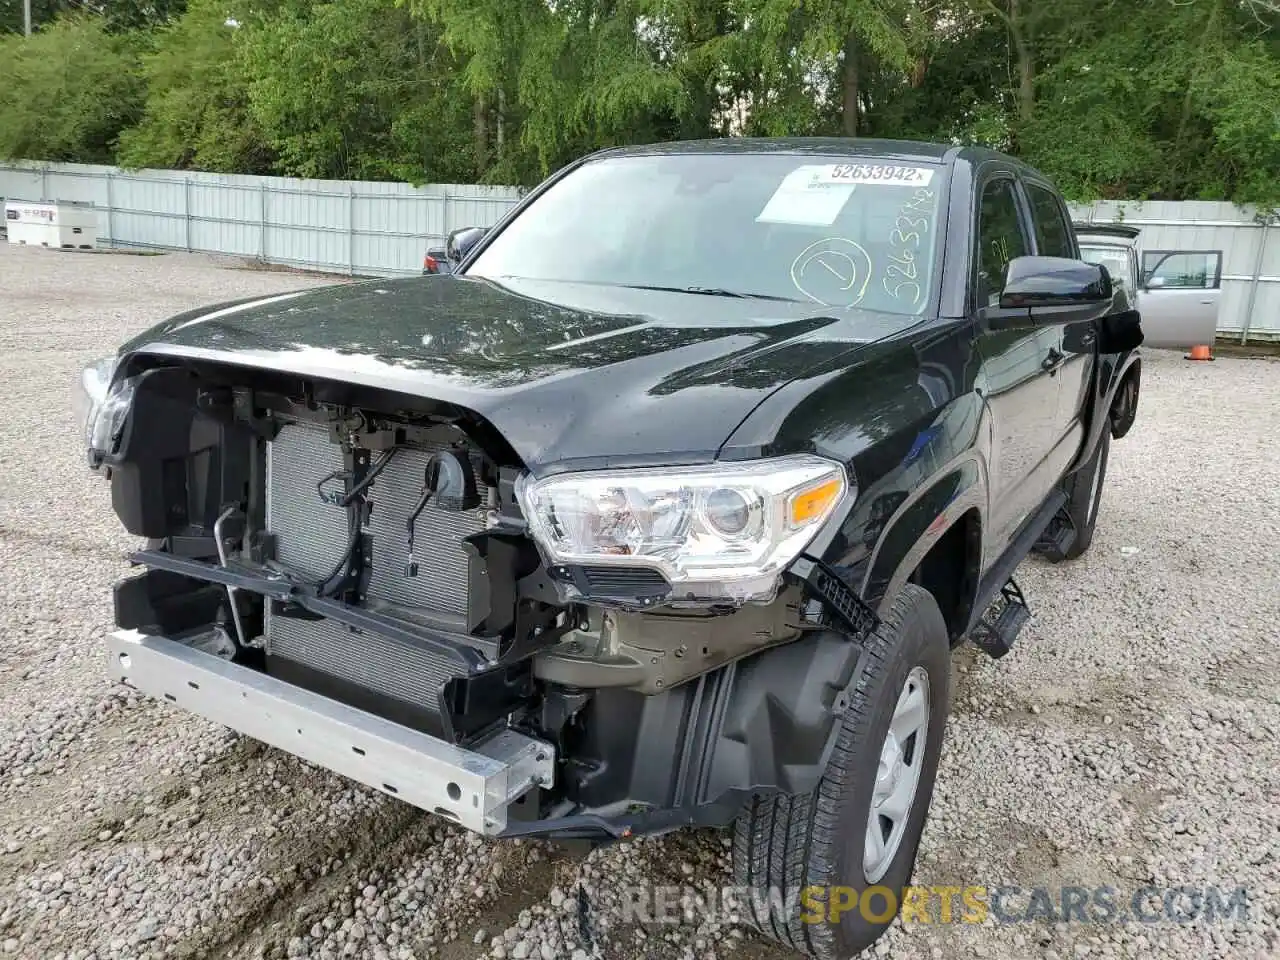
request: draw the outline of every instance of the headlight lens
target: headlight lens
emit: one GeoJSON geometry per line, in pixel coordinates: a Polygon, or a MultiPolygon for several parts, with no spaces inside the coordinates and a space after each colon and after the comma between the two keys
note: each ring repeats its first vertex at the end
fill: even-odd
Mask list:
{"type": "Polygon", "coordinates": [[[113,386],[112,381],[118,365],[118,358],[113,356],[96,361],[82,370],[74,405],[85,442],[91,454],[107,454],[113,451],[117,435],[124,425],[133,397],[135,383],[132,379],[120,381],[113,386]]]}
{"type": "Polygon", "coordinates": [[[536,481],[525,475],[516,491],[534,536],[552,563],[657,568],[672,584],[679,599],[762,599],[773,595],[778,573],[801,553],[844,495],[849,486],[842,466],[814,455],[702,466],[567,474],[536,481]]]}

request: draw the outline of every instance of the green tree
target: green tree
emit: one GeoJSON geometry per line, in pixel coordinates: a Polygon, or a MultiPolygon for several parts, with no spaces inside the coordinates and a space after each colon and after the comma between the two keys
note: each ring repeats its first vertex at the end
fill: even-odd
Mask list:
{"type": "MultiPolygon", "coordinates": [[[[107,27],[112,32],[121,32],[165,24],[180,16],[186,5],[186,0],[31,0],[31,8],[33,31],[38,30],[63,15],[93,14],[103,17],[107,27]]],[[[24,30],[23,0],[0,0],[0,35],[7,32],[20,33],[24,30]]]]}
{"type": "Polygon", "coordinates": [[[1280,57],[1274,32],[1259,24],[1248,7],[1233,0],[1195,0],[1177,5],[1159,0],[1112,0],[1097,7],[1095,25],[1107,23],[1107,29],[1084,30],[1081,25],[1060,37],[1058,58],[1045,66],[1038,80],[1038,107],[1021,143],[1024,154],[1079,198],[1225,199],[1266,204],[1280,203],[1280,57]]]}
{"type": "MultiPolygon", "coordinates": [[[[122,163],[337,177],[530,183],[589,151],[610,145],[737,134],[878,136],[981,143],[1018,154],[1054,177],[1072,197],[1207,198],[1280,205],[1280,0],[348,0],[185,0],[33,0],[40,29],[29,45],[18,37],[0,41],[0,141],[11,156],[108,159],[118,133],[122,163]],[[55,19],[67,3],[100,14],[96,21],[55,19]]],[[[12,28],[16,0],[0,0],[0,29],[12,28]]]]}
{"type": "MultiPolygon", "coordinates": [[[[53,21],[59,14],[72,12],[76,7],[68,0],[31,0],[31,9],[33,29],[37,29],[42,25],[53,21]]],[[[22,34],[24,27],[23,0],[0,0],[0,34],[9,33],[22,34]]]]}
{"type": "Polygon", "coordinates": [[[142,57],[142,76],[147,86],[147,99],[141,123],[121,133],[118,160],[125,167],[189,168],[230,173],[270,173],[274,156],[248,109],[249,80],[237,56],[235,21],[228,18],[233,9],[223,0],[194,0],[180,19],[154,36],[154,49],[142,57]]]}
{"type": "Polygon", "coordinates": [[[324,4],[288,0],[275,9],[242,20],[238,66],[248,74],[249,112],[278,156],[279,172],[306,177],[455,181],[472,179],[472,171],[460,159],[460,145],[465,142],[466,103],[460,100],[456,67],[430,24],[412,20],[407,13],[382,0],[346,0],[324,4]]]}
{"type": "Polygon", "coordinates": [[[13,35],[0,38],[0,157],[95,163],[111,163],[118,135],[140,118],[146,88],[139,72],[138,39],[134,34],[112,35],[101,18],[93,15],[60,18],[29,38],[13,35]]]}

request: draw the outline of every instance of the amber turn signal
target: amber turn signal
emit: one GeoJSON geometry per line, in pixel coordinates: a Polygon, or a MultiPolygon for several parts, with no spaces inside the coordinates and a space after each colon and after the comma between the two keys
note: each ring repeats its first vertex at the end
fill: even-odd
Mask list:
{"type": "Polygon", "coordinates": [[[825,515],[843,490],[843,481],[838,477],[833,477],[822,481],[812,487],[798,492],[791,497],[788,507],[788,519],[791,527],[802,527],[825,515]]]}

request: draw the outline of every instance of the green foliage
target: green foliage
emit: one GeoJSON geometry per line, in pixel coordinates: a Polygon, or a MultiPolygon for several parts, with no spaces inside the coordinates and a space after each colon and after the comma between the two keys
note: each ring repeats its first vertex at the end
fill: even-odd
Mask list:
{"type": "Polygon", "coordinates": [[[220,0],[194,0],[182,17],[154,37],[154,49],[143,57],[142,76],[148,91],[142,122],[122,133],[117,161],[124,167],[190,168],[229,173],[266,173],[271,171],[273,154],[248,109],[248,79],[236,56],[238,30],[228,24],[228,5],[220,0]]]}
{"type": "MultiPolygon", "coordinates": [[[[0,0],[0,35],[7,33],[21,34],[24,25],[23,12],[23,0],[0,0]]],[[[37,27],[50,22],[60,13],[71,12],[74,4],[60,0],[31,0],[32,18],[33,26],[37,27]]]]}
{"type": "Polygon", "coordinates": [[[0,36],[0,157],[110,163],[118,134],[140,118],[144,88],[139,72],[137,36],[109,34],[99,17],[63,18],[29,38],[13,35],[0,36]]]}
{"type": "Polygon", "coordinates": [[[465,144],[465,110],[457,98],[457,66],[440,46],[438,30],[381,0],[345,0],[313,4],[302,0],[242,22],[238,67],[248,78],[249,111],[278,157],[278,170],[292,176],[352,179],[445,180],[470,179],[471,170],[457,159],[460,144],[465,144]]]}
{"type": "MultiPolygon", "coordinates": [[[[180,17],[186,6],[186,0],[30,0],[33,30],[38,30],[54,22],[58,17],[88,13],[100,15],[110,32],[117,33],[162,25],[180,17]]],[[[23,0],[0,0],[0,35],[7,32],[21,33],[23,29],[23,0]]]]}
{"type": "MultiPolygon", "coordinates": [[[[1280,23],[1270,0],[499,0],[192,0],[34,1],[39,32],[32,40],[0,38],[0,154],[321,177],[531,183],[588,151],[616,144],[733,135],[857,135],[982,143],[1020,155],[1054,177],[1073,198],[1225,199],[1280,207],[1280,23]],[[60,19],[67,7],[103,11],[100,20],[60,19]]],[[[0,31],[13,26],[19,0],[0,0],[0,31]]]]}
{"type": "Polygon", "coordinates": [[[95,3],[74,4],[82,9],[88,8],[100,11],[109,29],[114,32],[152,28],[172,23],[183,15],[187,7],[187,0],[99,0],[95,3]]]}
{"type": "Polygon", "coordinates": [[[1280,56],[1256,37],[1258,25],[1234,0],[1197,0],[1175,7],[1157,0],[1113,0],[1103,9],[1113,27],[1070,49],[1040,77],[1039,110],[1024,132],[1023,153],[1060,182],[1065,190],[1081,198],[1229,199],[1275,205],[1280,202],[1280,56]]]}

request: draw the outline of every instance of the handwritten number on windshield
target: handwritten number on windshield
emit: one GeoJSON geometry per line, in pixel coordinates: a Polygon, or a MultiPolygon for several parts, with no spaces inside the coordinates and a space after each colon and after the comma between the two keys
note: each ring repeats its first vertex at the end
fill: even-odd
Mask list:
{"type": "Polygon", "coordinates": [[[883,283],[887,293],[898,300],[909,302],[913,307],[918,305],[924,293],[916,260],[916,251],[922,247],[931,225],[928,216],[934,197],[933,191],[921,188],[917,190],[911,199],[904,204],[890,236],[891,249],[883,283]]]}
{"type": "Polygon", "coordinates": [[[890,277],[899,277],[912,281],[916,281],[918,277],[914,254],[909,251],[902,251],[899,256],[890,256],[890,262],[887,268],[886,284],[890,277]]]}

